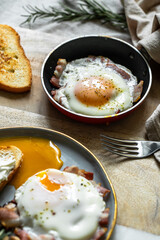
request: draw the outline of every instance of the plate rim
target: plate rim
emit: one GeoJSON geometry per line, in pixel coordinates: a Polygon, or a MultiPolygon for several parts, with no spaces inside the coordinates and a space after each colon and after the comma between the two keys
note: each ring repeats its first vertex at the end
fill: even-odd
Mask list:
{"type": "Polygon", "coordinates": [[[22,129],[32,129],[41,130],[58,134],[59,135],[63,136],[70,139],[72,141],[79,145],[87,151],[98,163],[102,169],[111,187],[114,199],[115,209],[113,219],[111,224],[111,228],[108,233],[107,236],[106,240],[109,240],[111,236],[113,231],[116,224],[117,214],[117,199],[115,191],[111,181],[103,165],[97,157],[85,146],[80,142],[67,134],[64,133],[59,131],[48,128],[41,127],[29,126],[17,126],[13,127],[0,127],[0,131],[3,130],[8,130],[13,129],[11,130],[22,129]]]}

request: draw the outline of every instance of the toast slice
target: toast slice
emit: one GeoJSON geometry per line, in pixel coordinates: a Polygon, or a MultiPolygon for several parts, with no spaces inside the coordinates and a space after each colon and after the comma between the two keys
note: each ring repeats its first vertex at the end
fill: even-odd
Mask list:
{"type": "Polygon", "coordinates": [[[20,166],[22,161],[23,154],[21,150],[15,146],[0,146],[0,190],[2,190],[7,183],[11,180],[13,176],[16,172],[20,166]]]}
{"type": "Polygon", "coordinates": [[[26,56],[22,47],[20,44],[20,37],[16,31],[14,29],[7,25],[0,24],[0,89],[2,89],[11,92],[25,92],[31,89],[31,82],[32,76],[30,63],[26,56]]]}

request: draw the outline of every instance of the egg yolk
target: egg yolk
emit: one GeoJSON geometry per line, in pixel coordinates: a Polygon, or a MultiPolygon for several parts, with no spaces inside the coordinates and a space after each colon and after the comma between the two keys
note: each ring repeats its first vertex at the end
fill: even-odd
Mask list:
{"type": "Polygon", "coordinates": [[[4,138],[0,138],[0,146],[5,146],[13,145],[17,147],[22,151],[23,155],[23,160],[21,165],[17,172],[14,176],[10,183],[12,185],[17,189],[19,187],[30,177],[38,172],[42,171],[45,169],[52,168],[59,169],[62,167],[63,163],[60,157],[61,157],[61,152],[59,148],[51,141],[48,139],[41,138],[35,137],[29,137],[25,136],[27,137],[15,137],[4,138]]]}
{"type": "Polygon", "coordinates": [[[88,105],[89,106],[101,106],[107,103],[109,100],[113,95],[115,91],[115,87],[111,79],[103,78],[104,77],[91,76],[93,77],[83,79],[83,80],[78,81],[75,87],[74,93],[78,100],[84,104],[88,105]]]}
{"type": "Polygon", "coordinates": [[[54,181],[49,179],[48,174],[44,171],[45,172],[41,172],[36,175],[36,176],[40,178],[40,181],[41,183],[47,190],[52,191],[58,190],[61,186],[63,184],[59,184],[55,182],[54,181]]]}

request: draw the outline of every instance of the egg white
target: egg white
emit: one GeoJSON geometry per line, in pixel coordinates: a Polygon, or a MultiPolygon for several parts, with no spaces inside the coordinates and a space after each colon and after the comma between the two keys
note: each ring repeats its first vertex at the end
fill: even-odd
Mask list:
{"type": "Polygon", "coordinates": [[[53,191],[47,190],[41,183],[36,175],[29,178],[24,185],[21,186],[16,192],[15,197],[23,226],[24,229],[32,238],[40,234],[48,234],[55,237],[55,239],[62,240],[86,240],[91,239],[98,227],[98,220],[105,207],[105,202],[95,186],[89,181],[83,177],[71,173],[63,172],[53,169],[48,169],[46,171],[50,179],[55,179],[56,182],[63,185],[60,189],[53,191]]]}
{"type": "Polygon", "coordinates": [[[96,57],[93,61],[89,61],[89,58],[83,58],[72,61],[68,63],[60,78],[60,84],[61,88],[57,90],[54,99],[59,102],[65,107],[75,112],[87,115],[98,116],[106,116],[114,114],[120,111],[123,111],[129,108],[133,105],[133,95],[134,87],[137,83],[137,78],[132,74],[130,70],[127,69],[123,66],[117,64],[118,67],[126,71],[130,75],[130,79],[125,79],[118,73],[114,69],[106,67],[107,57],[104,62],[101,61],[101,57],[96,57]],[[111,97],[107,103],[101,106],[95,107],[97,106],[90,106],[85,104],[78,100],[74,93],[75,87],[77,82],[87,78],[94,77],[102,77],[107,79],[111,79],[116,88],[111,97]]]}

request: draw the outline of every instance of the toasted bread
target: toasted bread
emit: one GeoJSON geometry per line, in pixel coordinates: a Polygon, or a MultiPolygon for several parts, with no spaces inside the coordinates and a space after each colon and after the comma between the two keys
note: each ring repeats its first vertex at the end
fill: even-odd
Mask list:
{"type": "Polygon", "coordinates": [[[14,159],[14,163],[13,165],[3,180],[3,177],[2,180],[0,182],[0,190],[2,190],[7,183],[11,180],[13,176],[16,172],[20,166],[22,161],[23,154],[21,150],[15,146],[0,146],[0,162],[1,162],[3,158],[10,158],[14,159]]]}
{"type": "Polygon", "coordinates": [[[22,47],[20,44],[20,37],[16,31],[8,25],[4,25],[0,24],[0,89],[2,89],[11,92],[25,92],[31,89],[31,80],[32,76],[30,63],[26,56],[22,47]]]}

